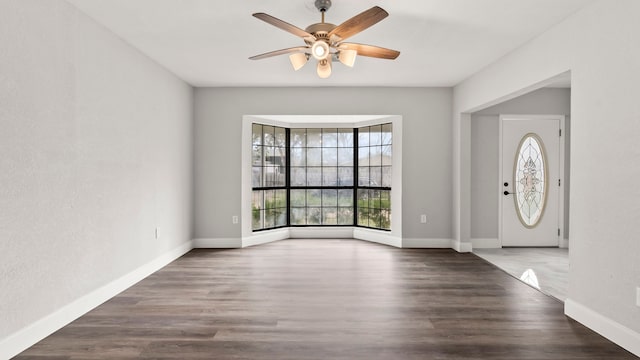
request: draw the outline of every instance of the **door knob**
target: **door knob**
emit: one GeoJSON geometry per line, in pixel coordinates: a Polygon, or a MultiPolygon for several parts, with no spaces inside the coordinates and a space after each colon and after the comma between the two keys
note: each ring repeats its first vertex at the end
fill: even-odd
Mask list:
{"type": "Polygon", "coordinates": [[[512,194],[510,192],[506,191],[503,192],[504,195],[507,195],[512,194]]]}

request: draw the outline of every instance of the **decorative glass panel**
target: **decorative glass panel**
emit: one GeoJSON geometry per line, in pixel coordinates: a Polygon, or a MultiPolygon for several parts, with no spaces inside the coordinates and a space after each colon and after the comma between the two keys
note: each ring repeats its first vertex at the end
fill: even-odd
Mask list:
{"type": "Polygon", "coordinates": [[[532,228],[536,226],[542,217],[545,206],[547,190],[547,180],[546,157],[543,144],[540,138],[536,134],[530,133],[523,137],[517,150],[514,167],[514,181],[515,191],[514,196],[516,211],[520,220],[525,227],[532,228]]]}

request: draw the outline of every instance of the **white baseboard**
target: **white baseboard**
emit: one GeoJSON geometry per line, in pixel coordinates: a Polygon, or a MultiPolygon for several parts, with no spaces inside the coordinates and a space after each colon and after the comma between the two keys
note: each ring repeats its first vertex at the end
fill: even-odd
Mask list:
{"type": "Polygon", "coordinates": [[[242,239],[238,238],[197,238],[193,240],[193,248],[242,248],[242,239]]]}
{"type": "Polygon", "coordinates": [[[36,343],[118,294],[172,262],[192,249],[192,242],[189,241],[158,257],[150,262],[119,278],[66,305],[60,309],[11,335],[0,340],[0,359],[8,359],[27,349],[36,343]]]}
{"type": "Polygon", "coordinates": [[[265,231],[246,237],[242,238],[242,247],[246,247],[251,246],[258,245],[281,240],[288,239],[290,236],[290,229],[276,229],[274,230],[269,230],[265,231]]]}
{"type": "Polygon", "coordinates": [[[472,243],[470,242],[462,242],[458,240],[453,239],[451,242],[451,248],[461,253],[472,252],[472,243]]]}
{"type": "Polygon", "coordinates": [[[495,238],[472,238],[471,240],[472,248],[500,248],[502,247],[500,242],[499,239],[495,238]]]}
{"type": "Polygon", "coordinates": [[[400,248],[402,247],[402,239],[391,235],[391,233],[389,232],[375,230],[371,230],[362,228],[353,228],[353,238],[356,239],[373,242],[400,248]]]}
{"type": "Polygon", "coordinates": [[[640,333],[634,331],[577,302],[566,298],[564,310],[566,315],[581,323],[586,326],[635,355],[640,357],[640,333]]]}
{"type": "Polygon", "coordinates": [[[452,239],[427,238],[402,238],[402,247],[405,248],[448,248],[446,249],[452,248],[452,239]]]}
{"type": "Polygon", "coordinates": [[[319,239],[353,238],[354,228],[352,227],[289,227],[290,238],[295,238],[310,239],[314,238],[319,239]]]}

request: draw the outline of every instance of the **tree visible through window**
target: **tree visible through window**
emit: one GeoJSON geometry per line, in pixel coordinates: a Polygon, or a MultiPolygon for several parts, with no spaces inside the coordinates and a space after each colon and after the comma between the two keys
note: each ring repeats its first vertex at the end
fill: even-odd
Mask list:
{"type": "Polygon", "coordinates": [[[348,128],[286,128],[253,124],[253,157],[252,183],[253,189],[253,230],[260,230],[288,226],[359,226],[390,230],[391,211],[390,202],[392,156],[391,149],[392,129],[391,124],[377,125],[356,129],[348,128]]]}

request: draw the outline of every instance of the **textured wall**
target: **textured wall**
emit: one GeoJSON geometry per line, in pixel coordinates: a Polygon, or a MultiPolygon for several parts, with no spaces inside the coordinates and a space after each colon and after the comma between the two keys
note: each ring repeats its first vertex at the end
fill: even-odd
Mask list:
{"type": "Polygon", "coordinates": [[[403,121],[403,188],[402,229],[404,238],[451,238],[451,89],[437,88],[204,88],[196,90],[195,113],[196,124],[195,177],[196,190],[195,209],[195,238],[240,238],[240,224],[231,224],[231,216],[240,214],[241,128],[243,115],[356,114],[403,115],[403,121]],[[427,214],[428,224],[419,224],[419,214],[427,214]]]}
{"type": "Polygon", "coordinates": [[[0,8],[0,340],[71,302],[133,270],[191,239],[192,179],[192,89],[64,1],[58,0],[1,0],[0,8]],[[156,226],[161,228],[160,240],[153,237],[156,226]]]}

